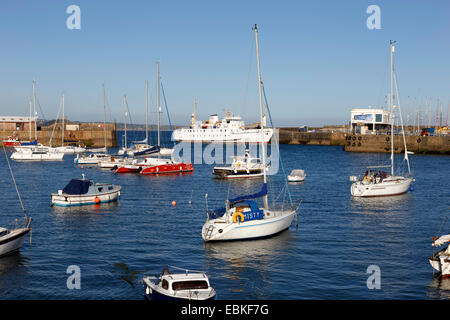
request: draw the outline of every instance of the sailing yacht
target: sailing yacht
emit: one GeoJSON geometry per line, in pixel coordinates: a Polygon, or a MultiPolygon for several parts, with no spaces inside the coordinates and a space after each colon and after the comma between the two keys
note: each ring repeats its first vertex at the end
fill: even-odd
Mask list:
{"type": "Polygon", "coordinates": [[[149,140],[148,129],[148,81],[146,81],[146,136],[144,140],[140,141],[134,141],[134,148],[131,148],[133,149],[127,151],[127,154],[133,156],[138,156],[159,152],[160,150],[159,146],[152,146],[148,144],[149,140]]]}
{"type": "MultiPolygon", "coordinates": [[[[226,200],[225,204],[225,208],[221,208],[211,213],[207,211],[207,219],[202,229],[202,237],[205,242],[214,241],[252,239],[266,237],[274,235],[288,228],[291,224],[293,219],[296,215],[296,209],[270,209],[269,204],[267,190],[267,175],[266,170],[263,170],[263,175],[264,181],[260,192],[253,194],[241,196],[231,199],[226,200]],[[263,198],[263,207],[259,208],[258,204],[253,199],[263,198]]],[[[262,99],[262,84],[259,59],[258,34],[257,26],[255,24],[254,31],[256,46],[257,70],[258,74],[259,104],[261,124],[264,116],[262,99]]],[[[266,165],[266,159],[265,144],[261,143],[263,165],[266,165]]],[[[261,126],[260,131],[261,139],[263,139],[264,132],[261,126]]]]}
{"type": "MultiPolygon", "coordinates": [[[[391,125],[391,135],[390,139],[391,143],[391,161],[390,165],[384,166],[371,166],[367,167],[364,176],[358,182],[355,176],[350,177],[351,181],[355,181],[351,186],[351,195],[355,197],[365,197],[388,196],[392,196],[407,193],[411,184],[414,180],[411,174],[405,135],[403,127],[403,123],[401,124],[404,144],[404,160],[406,161],[408,168],[408,174],[406,176],[395,174],[394,169],[394,109],[397,108],[394,104],[393,80],[394,74],[393,54],[395,50],[394,42],[390,40],[390,58],[391,62],[390,71],[391,76],[390,77],[391,86],[389,99],[391,111],[390,115],[391,125]],[[388,172],[381,170],[384,168],[390,168],[390,175],[388,172]]],[[[397,96],[398,108],[400,107],[397,84],[395,80],[397,91],[396,97],[397,96]]],[[[402,122],[401,113],[399,111],[401,123],[402,122]]]]}
{"type": "MultiPolygon", "coordinates": [[[[26,161],[55,161],[62,160],[64,156],[64,153],[60,152],[54,148],[49,147],[41,144],[37,144],[37,126],[35,120],[35,138],[36,144],[14,146],[15,151],[11,154],[11,159],[15,160],[26,161]]],[[[33,81],[33,96],[34,112],[36,116],[36,81],[33,81]]]]}
{"type": "Polygon", "coordinates": [[[0,227],[0,257],[10,254],[19,250],[22,246],[25,240],[26,236],[31,230],[30,223],[31,225],[32,218],[28,216],[22,202],[15,180],[6,152],[5,146],[3,146],[3,150],[5,154],[6,161],[10,171],[11,177],[13,181],[24,216],[24,218],[20,226],[17,218],[14,228],[10,229],[4,227],[0,227]]]}
{"type": "Polygon", "coordinates": [[[110,160],[111,156],[107,153],[106,132],[106,101],[105,88],[103,83],[102,85],[103,100],[104,108],[104,125],[103,123],[104,131],[104,149],[103,147],[104,152],[96,153],[92,153],[87,156],[84,154],[80,156],[80,154],[76,154],[78,155],[74,158],[74,163],[77,164],[97,164],[103,161],[107,161],[110,160]]]}
{"type": "MultiPolygon", "coordinates": [[[[61,152],[65,154],[75,154],[82,153],[86,151],[86,148],[80,146],[74,145],[64,145],[65,140],[64,139],[65,124],[64,103],[65,99],[64,98],[64,93],[62,96],[62,113],[61,138],[61,146],[53,148],[58,152],[61,152]]],[[[56,128],[56,123],[55,126],[56,128]]]]}

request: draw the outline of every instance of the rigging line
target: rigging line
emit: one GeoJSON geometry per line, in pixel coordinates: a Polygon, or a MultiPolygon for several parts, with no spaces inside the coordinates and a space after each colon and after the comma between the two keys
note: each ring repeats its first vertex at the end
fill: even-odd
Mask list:
{"type": "MultiPolygon", "coordinates": [[[[283,177],[284,177],[288,195],[289,201],[292,207],[293,204],[292,199],[288,185],[286,174],[283,163],[279,146],[278,139],[276,132],[276,130],[274,127],[269,107],[266,96],[264,84],[262,84],[262,88],[263,94],[265,101],[266,109],[268,113],[271,124],[274,131],[274,134],[273,132],[275,143],[277,144],[278,148],[279,162],[281,166],[283,173],[283,177]]],[[[260,125],[263,126],[262,122],[260,125]]]]}
{"type": "Polygon", "coordinates": [[[54,122],[54,126],[50,136],[49,145],[50,146],[52,146],[53,136],[55,130],[57,126],[58,120],[61,112],[62,104],[62,98],[60,101],[60,104],[58,112],[55,123],[54,122]]]}
{"type": "Polygon", "coordinates": [[[404,159],[407,163],[408,169],[408,174],[411,174],[409,159],[407,149],[405,133],[403,123],[401,108],[400,102],[400,98],[398,90],[398,84],[395,69],[394,72],[394,80],[396,91],[396,98],[398,103],[398,107],[400,118],[401,127],[402,131],[402,134],[404,145],[405,150],[404,159]]]}
{"type": "Polygon", "coordinates": [[[448,216],[450,212],[450,207],[449,209],[443,220],[444,221],[442,221],[437,233],[437,237],[440,235],[441,231],[442,228],[444,223],[448,216]]]}
{"type": "Polygon", "coordinates": [[[255,40],[253,36],[252,39],[249,56],[248,67],[249,65],[248,70],[247,79],[244,91],[243,100],[241,107],[240,113],[242,114],[243,109],[244,109],[247,102],[248,89],[249,83],[253,60],[253,52],[254,52],[253,48],[255,44],[255,40]]]}
{"type": "Polygon", "coordinates": [[[21,198],[20,193],[17,186],[14,175],[12,171],[12,170],[7,153],[6,154],[6,149],[4,145],[3,143],[3,149],[7,163],[15,188],[21,207],[26,219],[28,218],[27,213],[25,209],[21,198]]]}
{"type": "Polygon", "coordinates": [[[169,124],[170,130],[173,134],[173,128],[171,122],[170,116],[168,108],[165,94],[164,89],[162,82],[160,83],[161,85],[161,89],[166,110],[169,124]]]}

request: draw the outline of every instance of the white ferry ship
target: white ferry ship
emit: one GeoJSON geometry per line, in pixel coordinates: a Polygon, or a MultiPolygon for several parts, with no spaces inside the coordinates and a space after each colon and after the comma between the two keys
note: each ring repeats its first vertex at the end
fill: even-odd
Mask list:
{"type": "Polygon", "coordinates": [[[220,120],[217,114],[211,115],[208,120],[202,122],[196,119],[195,112],[191,117],[191,125],[187,128],[182,128],[174,130],[173,135],[173,141],[179,141],[202,142],[225,142],[248,143],[259,143],[263,142],[268,143],[273,135],[273,128],[264,128],[262,137],[259,127],[261,123],[257,123],[246,127],[244,122],[240,116],[231,116],[228,111],[226,117],[220,120]]]}

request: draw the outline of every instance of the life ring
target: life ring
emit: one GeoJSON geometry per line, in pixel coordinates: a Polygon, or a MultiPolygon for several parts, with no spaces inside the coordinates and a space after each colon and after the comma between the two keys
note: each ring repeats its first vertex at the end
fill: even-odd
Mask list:
{"type": "Polygon", "coordinates": [[[362,138],[361,135],[360,137],[359,135],[358,140],[360,140],[361,142],[362,138]]]}
{"type": "Polygon", "coordinates": [[[358,146],[361,146],[361,142],[358,142],[358,146]]]}
{"type": "Polygon", "coordinates": [[[370,182],[370,177],[369,176],[365,176],[363,180],[366,182],[370,182]]]}
{"type": "Polygon", "coordinates": [[[235,212],[232,217],[233,217],[233,222],[236,223],[238,219],[239,216],[241,218],[241,222],[244,222],[244,215],[240,212],[235,212]]]}

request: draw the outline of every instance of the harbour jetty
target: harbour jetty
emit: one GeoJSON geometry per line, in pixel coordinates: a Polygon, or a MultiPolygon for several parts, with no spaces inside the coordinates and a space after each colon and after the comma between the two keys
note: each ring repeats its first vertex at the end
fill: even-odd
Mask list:
{"type": "MultiPolygon", "coordinates": [[[[84,145],[89,148],[94,147],[104,147],[105,142],[104,133],[105,132],[103,123],[71,123],[65,125],[64,136],[64,143],[67,144],[80,141],[84,145]]],[[[36,134],[33,130],[31,136],[33,140],[36,135],[38,142],[48,146],[50,139],[53,146],[61,146],[62,142],[62,129],[59,123],[54,128],[55,124],[46,126],[38,124],[36,134]]],[[[25,128],[25,130],[0,130],[0,142],[7,138],[13,136],[22,140],[29,140],[30,136],[29,130],[25,128]]],[[[117,147],[116,123],[106,123],[106,147],[117,147]]]]}
{"type": "MultiPolygon", "coordinates": [[[[373,152],[386,153],[390,152],[391,140],[390,135],[384,134],[352,134],[342,126],[331,126],[320,128],[310,128],[306,131],[302,131],[301,128],[279,128],[279,144],[303,144],[314,145],[337,146],[343,146],[345,151],[350,152],[373,152]]],[[[408,150],[417,154],[437,154],[450,155],[450,135],[445,135],[426,136],[418,135],[409,135],[405,136],[406,144],[408,150]]],[[[403,139],[403,135],[396,135],[394,138],[394,152],[399,153],[404,152],[403,139]]]]}
{"type": "Polygon", "coordinates": [[[344,146],[346,133],[345,132],[345,127],[339,126],[329,126],[331,127],[315,128],[310,128],[307,130],[303,131],[302,128],[295,128],[289,127],[283,128],[279,128],[278,135],[280,144],[300,144],[317,145],[340,146],[344,146]]]}

